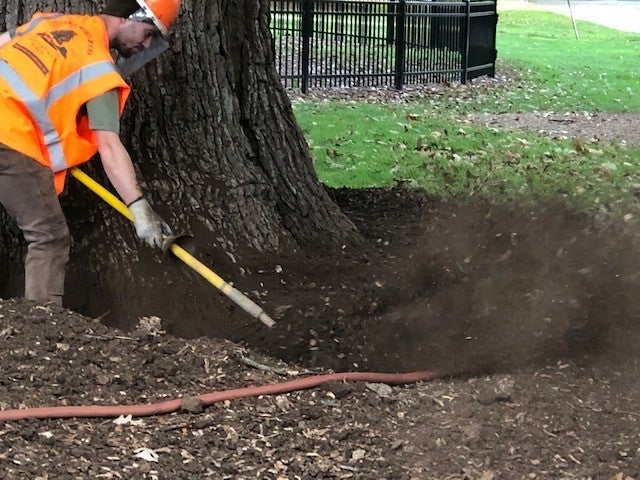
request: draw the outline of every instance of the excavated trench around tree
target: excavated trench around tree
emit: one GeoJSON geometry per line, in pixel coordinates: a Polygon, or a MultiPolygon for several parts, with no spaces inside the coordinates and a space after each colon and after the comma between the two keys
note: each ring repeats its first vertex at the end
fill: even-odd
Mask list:
{"type": "Polygon", "coordinates": [[[200,258],[256,301],[279,323],[271,331],[247,315],[186,267],[149,258],[140,260],[126,279],[106,271],[98,279],[81,276],[83,259],[74,256],[71,269],[77,285],[71,285],[71,302],[80,313],[102,318],[103,323],[125,329],[132,328],[140,316],[157,315],[169,333],[188,338],[207,336],[230,339],[286,361],[343,370],[408,371],[428,368],[452,374],[473,374],[509,370],[527,365],[546,364],[563,358],[587,362],[594,358],[625,357],[639,340],[640,288],[638,241],[634,224],[579,213],[560,203],[528,206],[496,205],[481,201],[444,203],[415,191],[400,189],[333,190],[329,192],[365,236],[369,245],[357,250],[347,249],[332,253],[305,251],[284,256],[255,258],[234,264],[221,252],[201,250],[200,258]]]}
{"type": "Polygon", "coordinates": [[[203,251],[204,262],[222,270],[225,276],[262,305],[279,323],[272,331],[255,321],[185,267],[149,261],[138,263],[134,279],[110,278],[118,301],[110,304],[109,290],[93,291],[86,313],[97,316],[107,312],[105,323],[130,329],[139,316],[131,317],[132,310],[159,316],[169,332],[183,337],[214,336],[242,342],[278,358],[341,370],[364,369],[405,371],[424,368],[467,373],[503,370],[534,363],[545,363],[560,358],[587,358],[597,355],[623,355],[636,339],[640,311],[637,242],[629,224],[590,217],[560,204],[525,207],[492,205],[484,202],[444,204],[414,191],[394,190],[333,191],[335,199],[368,239],[369,248],[328,254],[304,252],[267,260],[263,258],[243,263],[244,277],[223,254],[203,251]],[[173,278],[167,283],[159,270],[168,269],[173,278]],[[138,278],[146,288],[134,287],[138,278]],[[129,289],[115,288],[128,281],[129,289]]]}

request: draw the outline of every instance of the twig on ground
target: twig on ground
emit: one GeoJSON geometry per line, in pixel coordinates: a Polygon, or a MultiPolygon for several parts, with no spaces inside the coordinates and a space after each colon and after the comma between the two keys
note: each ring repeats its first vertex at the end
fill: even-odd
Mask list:
{"type": "Polygon", "coordinates": [[[286,376],[294,374],[285,368],[281,368],[269,366],[258,362],[250,358],[243,355],[239,355],[239,360],[243,363],[259,370],[274,373],[280,375],[286,376]]]}

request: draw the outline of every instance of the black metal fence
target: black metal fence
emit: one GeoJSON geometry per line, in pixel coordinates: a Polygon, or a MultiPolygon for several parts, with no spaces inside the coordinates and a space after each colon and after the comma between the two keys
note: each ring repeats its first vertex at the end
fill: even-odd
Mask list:
{"type": "Polygon", "coordinates": [[[300,88],[305,94],[310,87],[377,86],[393,85],[399,90],[406,84],[458,81],[465,83],[469,79],[482,75],[494,76],[496,53],[495,45],[497,17],[496,0],[432,1],[390,0],[271,0],[271,30],[275,62],[286,88],[300,88]]]}

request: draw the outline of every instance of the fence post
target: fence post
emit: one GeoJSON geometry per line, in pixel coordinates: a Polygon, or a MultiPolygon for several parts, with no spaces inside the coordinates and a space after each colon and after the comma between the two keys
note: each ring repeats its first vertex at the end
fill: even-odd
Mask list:
{"type": "Polygon", "coordinates": [[[461,31],[461,63],[462,61],[461,70],[461,77],[460,82],[466,85],[468,77],[469,55],[470,31],[471,5],[471,0],[465,0],[465,14],[463,18],[463,23],[461,31]]]}
{"type": "Polygon", "coordinates": [[[387,45],[392,45],[395,41],[395,30],[397,9],[397,5],[394,0],[388,0],[387,3],[387,13],[385,17],[386,25],[386,39],[387,45]]]}
{"type": "Polygon", "coordinates": [[[303,0],[302,21],[302,41],[301,64],[301,82],[302,80],[301,90],[304,94],[308,93],[310,69],[310,43],[313,32],[313,0],[303,0]]]}
{"type": "Polygon", "coordinates": [[[406,0],[399,0],[396,12],[396,24],[395,73],[395,88],[400,91],[403,87],[405,66],[406,36],[405,26],[406,10],[406,0]]]}

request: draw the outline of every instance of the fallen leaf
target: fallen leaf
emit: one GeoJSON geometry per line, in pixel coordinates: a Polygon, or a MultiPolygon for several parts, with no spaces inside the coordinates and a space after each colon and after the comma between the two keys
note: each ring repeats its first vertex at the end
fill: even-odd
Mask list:
{"type": "Polygon", "coordinates": [[[126,416],[121,415],[113,421],[114,424],[119,425],[141,425],[143,422],[143,420],[133,420],[133,418],[131,414],[130,414],[126,416]]]}
{"type": "Polygon", "coordinates": [[[149,448],[144,447],[134,450],[134,457],[142,459],[151,462],[158,462],[159,457],[157,453],[149,448]]]}

